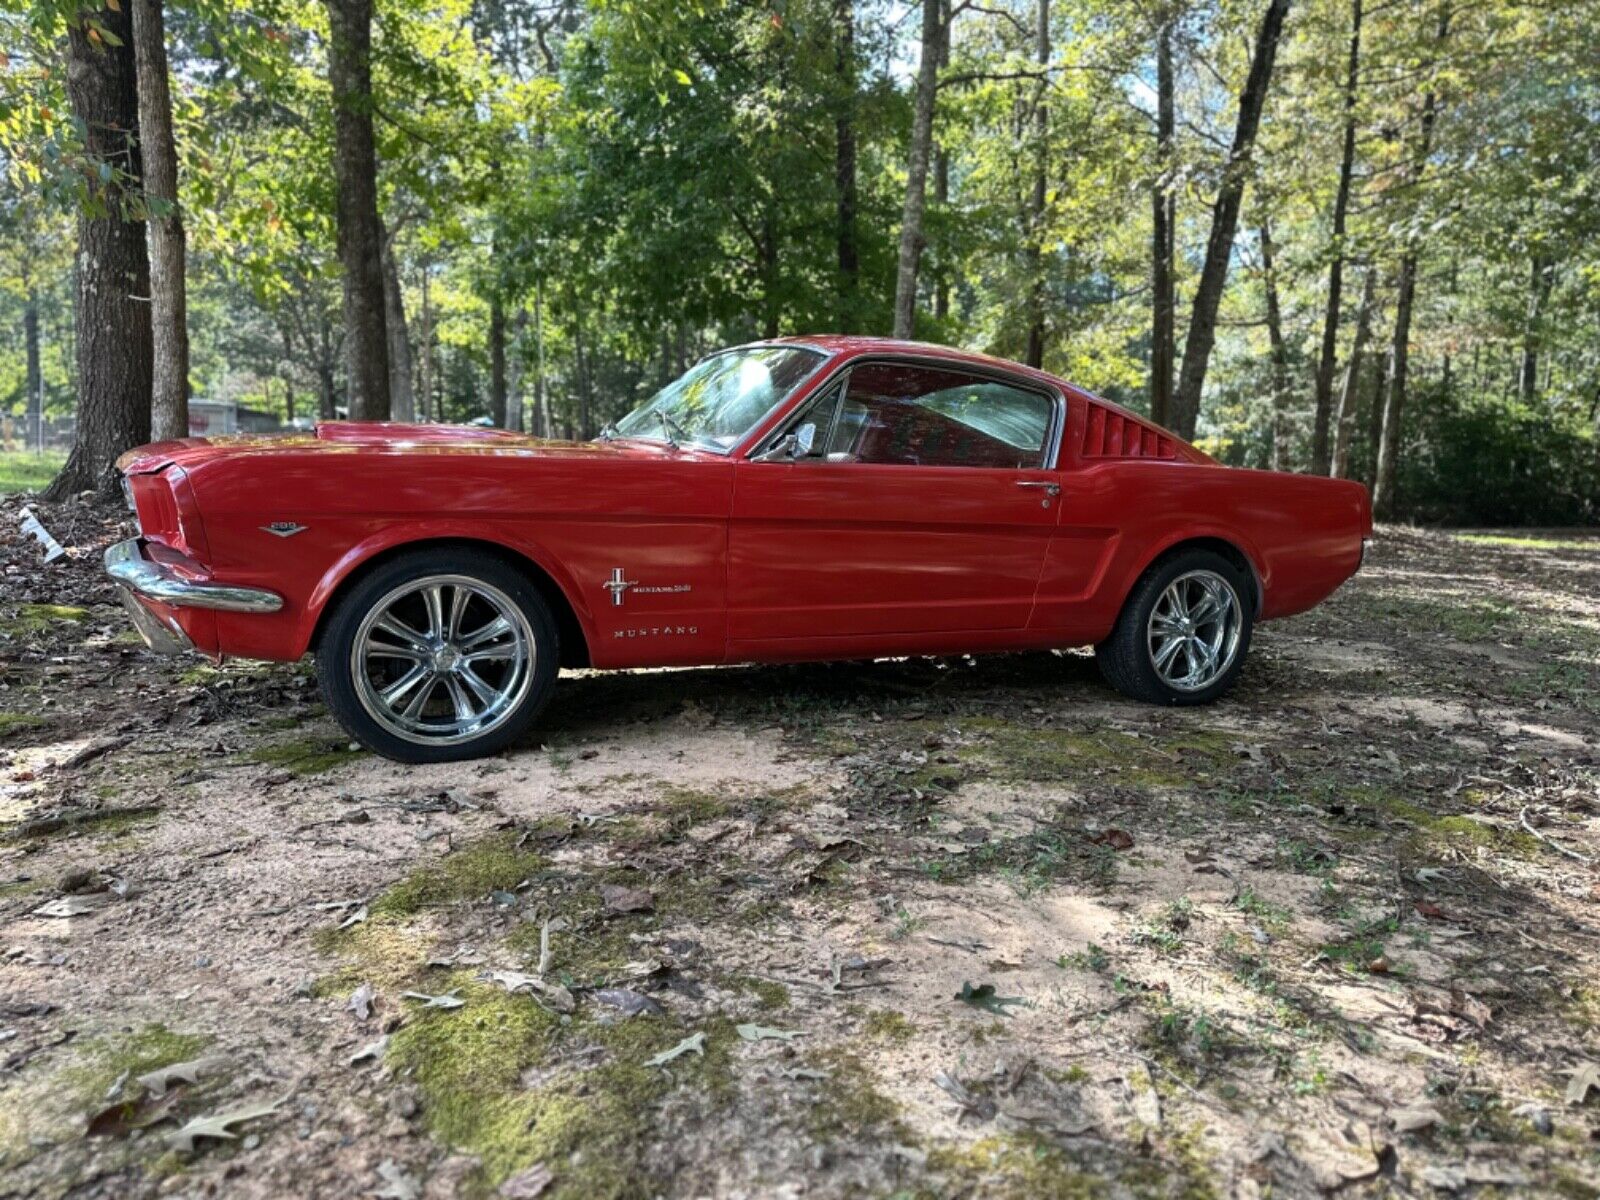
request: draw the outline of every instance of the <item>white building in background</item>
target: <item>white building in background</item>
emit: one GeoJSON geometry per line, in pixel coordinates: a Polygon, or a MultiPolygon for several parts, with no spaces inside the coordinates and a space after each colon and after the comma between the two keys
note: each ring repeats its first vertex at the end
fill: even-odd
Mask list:
{"type": "Polygon", "coordinates": [[[189,432],[191,436],[203,437],[232,435],[237,433],[274,432],[284,427],[276,415],[245,407],[230,401],[206,401],[191,399],[189,403],[189,432]]]}

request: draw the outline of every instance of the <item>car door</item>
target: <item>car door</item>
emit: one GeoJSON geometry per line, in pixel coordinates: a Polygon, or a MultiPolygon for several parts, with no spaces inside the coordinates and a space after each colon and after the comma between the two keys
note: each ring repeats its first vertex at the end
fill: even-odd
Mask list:
{"type": "Polygon", "coordinates": [[[1064,397],[1023,379],[926,360],[895,358],[854,362],[753,453],[737,463],[729,537],[729,637],[732,656],[807,650],[803,643],[833,642],[836,653],[872,649],[871,639],[924,635],[1022,629],[1028,622],[1046,551],[1057,521],[1059,481],[1054,458],[1064,413],[1064,397]],[[801,444],[785,452],[786,437],[801,444]]]}

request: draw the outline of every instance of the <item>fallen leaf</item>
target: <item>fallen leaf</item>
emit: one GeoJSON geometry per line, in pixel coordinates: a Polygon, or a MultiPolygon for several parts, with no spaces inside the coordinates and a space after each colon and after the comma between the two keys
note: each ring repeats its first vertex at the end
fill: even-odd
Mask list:
{"type": "Polygon", "coordinates": [[[1132,835],[1125,831],[1117,828],[1107,828],[1089,839],[1094,844],[1107,846],[1116,851],[1125,851],[1131,849],[1135,844],[1132,835]]]}
{"type": "Polygon", "coordinates": [[[507,1200],[535,1200],[544,1193],[553,1181],[554,1177],[548,1167],[540,1163],[509,1178],[499,1188],[499,1195],[507,1200]]]}
{"type": "Polygon", "coordinates": [[[1585,1103],[1591,1089],[1600,1091],[1600,1067],[1594,1063],[1585,1061],[1575,1068],[1567,1069],[1565,1073],[1570,1077],[1565,1092],[1565,1099],[1568,1104],[1581,1105],[1585,1103]]]}
{"type": "Polygon", "coordinates": [[[203,1138],[222,1140],[233,1140],[237,1135],[230,1130],[232,1126],[273,1114],[283,1102],[279,1100],[271,1103],[245,1106],[204,1117],[195,1118],[176,1131],[165,1136],[165,1140],[170,1148],[185,1153],[193,1152],[197,1140],[203,1138]]]}
{"type": "Polygon", "coordinates": [[[385,1186],[371,1193],[380,1200],[420,1200],[422,1192],[421,1186],[403,1167],[391,1160],[384,1160],[376,1169],[385,1186]]]}
{"type": "Polygon", "coordinates": [[[1419,900],[1414,902],[1414,908],[1417,913],[1425,918],[1435,920],[1449,920],[1445,911],[1438,906],[1428,901],[1419,900]]]}
{"type": "Polygon", "coordinates": [[[643,1015],[661,1015],[665,1011],[661,1005],[652,998],[630,989],[618,988],[601,988],[589,993],[600,1003],[620,1010],[628,1017],[643,1015]]]}
{"type": "Polygon", "coordinates": [[[345,1011],[353,1012],[359,1019],[365,1021],[371,1016],[376,995],[375,990],[370,983],[362,983],[350,996],[345,1007],[345,1011]]]}
{"type": "Polygon", "coordinates": [[[561,985],[548,982],[537,976],[510,970],[488,971],[481,976],[504,987],[510,993],[525,991],[544,999],[558,1013],[569,1014],[576,1010],[576,1002],[570,990],[561,985]]]}
{"type": "Polygon", "coordinates": [[[1011,1016],[1007,1007],[1027,1003],[1023,997],[1002,997],[997,994],[993,984],[982,984],[975,987],[969,982],[964,982],[961,991],[952,998],[969,1005],[1004,1016],[1011,1016]]]}
{"type": "Polygon", "coordinates": [[[1390,963],[1386,956],[1381,955],[1367,963],[1366,968],[1369,973],[1378,974],[1387,974],[1390,970],[1390,963]]]}
{"type": "Polygon", "coordinates": [[[654,910],[654,898],[648,889],[609,884],[600,886],[600,894],[607,913],[620,914],[650,912],[654,910]]]}
{"type": "Polygon", "coordinates": [[[136,1079],[152,1097],[159,1098],[165,1094],[169,1086],[175,1082],[195,1083],[203,1075],[215,1074],[230,1062],[225,1056],[216,1055],[171,1065],[140,1075],[136,1079]]]}
{"type": "Polygon", "coordinates": [[[703,1056],[706,1037],[705,1032],[698,1032],[685,1038],[673,1047],[654,1056],[646,1062],[647,1066],[657,1067],[663,1066],[688,1053],[693,1053],[703,1056]]]}
{"type": "Polygon", "coordinates": [[[960,1109],[957,1122],[969,1115],[981,1120],[989,1120],[995,1116],[996,1106],[993,1100],[973,1093],[955,1077],[942,1071],[934,1076],[933,1083],[955,1100],[960,1109]]]}
{"type": "Polygon", "coordinates": [[[1416,1132],[1430,1128],[1442,1122],[1442,1117],[1436,1109],[1425,1105],[1417,1105],[1394,1110],[1389,1114],[1396,1132],[1407,1133],[1416,1132]]]}
{"type": "Polygon", "coordinates": [[[450,992],[440,995],[432,995],[424,993],[410,991],[402,993],[403,998],[421,1002],[421,1008],[454,1009],[463,1007],[465,1002],[456,995],[454,989],[450,992]]]}
{"type": "Polygon", "coordinates": [[[179,1093],[172,1092],[159,1099],[148,1095],[143,1095],[111,1104],[90,1117],[85,1133],[87,1137],[124,1137],[135,1130],[145,1128],[167,1118],[179,1100],[179,1093]]]}
{"type": "Polygon", "coordinates": [[[357,924],[366,922],[368,918],[368,909],[366,905],[362,905],[338,926],[339,930],[347,929],[357,924]]]}
{"type": "Polygon", "coordinates": [[[750,1023],[736,1025],[736,1031],[743,1040],[753,1042],[768,1040],[777,1040],[787,1043],[803,1035],[798,1031],[791,1031],[768,1027],[750,1023]]]}
{"type": "Polygon", "coordinates": [[[381,1061],[386,1049],[389,1035],[385,1035],[360,1048],[349,1058],[348,1063],[353,1066],[368,1060],[381,1061]]]}
{"type": "Polygon", "coordinates": [[[109,892],[74,894],[61,897],[46,904],[32,911],[31,915],[35,916],[55,918],[68,918],[93,913],[105,907],[114,901],[115,897],[109,892]]]}

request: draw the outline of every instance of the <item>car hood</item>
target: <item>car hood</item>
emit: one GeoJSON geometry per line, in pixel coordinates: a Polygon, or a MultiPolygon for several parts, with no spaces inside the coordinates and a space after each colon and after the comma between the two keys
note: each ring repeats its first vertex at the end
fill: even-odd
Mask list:
{"type": "Polygon", "coordinates": [[[225,457],[311,453],[343,454],[506,455],[534,458],[556,457],[571,458],[661,457],[667,455],[721,457],[690,449],[675,452],[660,443],[623,438],[608,442],[581,442],[540,438],[492,427],[366,422],[332,421],[320,423],[313,431],[186,438],[150,444],[127,452],[117,462],[118,469],[128,475],[154,473],[173,465],[187,469],[225,457]]]}

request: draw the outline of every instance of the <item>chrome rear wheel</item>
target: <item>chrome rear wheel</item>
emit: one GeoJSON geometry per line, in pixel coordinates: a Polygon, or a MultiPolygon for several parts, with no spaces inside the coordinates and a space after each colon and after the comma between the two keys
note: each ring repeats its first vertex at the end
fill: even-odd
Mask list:
{"type": "Polygon", "coordinates": [[[1216,572],[1200,568],[1181,575],[1166,586],[1151,610],[1146,633],[1147,647],[1152,667],[1162,682],[1178,692],[1195,692],[1207,688],[1230,668],[1237,654],[1242,630],[1242,606],[1232,583],[1216,572]]]}
{"type": "Polygon", "coordinates": [[[368,608],[350,644],[349,671],[362,708],[384,731],[407,742],[429,746],[452,746],[491,734],[519,710],[528,693],[538,664],[536,638],[523,608],[499,588],[485,580],[461,574],[429,574],[392,588],[368,608]]]}

